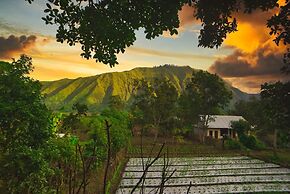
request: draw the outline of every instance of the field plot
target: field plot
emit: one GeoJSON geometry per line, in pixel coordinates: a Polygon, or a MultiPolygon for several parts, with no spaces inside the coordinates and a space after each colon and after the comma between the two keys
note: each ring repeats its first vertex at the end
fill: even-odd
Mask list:
{"type": "MultiPolygon", "coordinates": [[[[282,168],[276,164],[266,163],[263,161],[242,156],[238,157],[203,157],[181,158],[169,158],[169,163],[168,172],[172,172],[176,170],[173,175],[165,184],[164,193],[186,193],[190,187],[189,193],[238,193],[261,192],[281,192],[290,193],[290,169],[282,168]]],[[[142,158],[131,158],[128,162],[117,193],[130,193],[143,174],[142,158]]],[[[163,166],[163,159],[158,159],[148,170],[144,184],[144,193],[155,193],[160,186],[163,166]]],[[[153,159],[151,158],[144,158],[144,163],[153,159]]],[[[138,188],[135,193],[140,193],[140,188],[138,188]]]]}

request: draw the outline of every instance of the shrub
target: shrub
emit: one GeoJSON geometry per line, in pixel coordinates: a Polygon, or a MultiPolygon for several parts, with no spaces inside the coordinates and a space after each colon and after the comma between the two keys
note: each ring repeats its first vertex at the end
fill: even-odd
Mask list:
{"type": "Polygon", "coordinates": [[[231,139],[228,139],[226,140],[224,145],[226,149],[235,150],[240,150],[242,147],[241,143],[239,141],[231,139]]]}
{"type": "Polygon", "coordinates": [[[174,137],[174,138],[176,142],[181,144],[184,143],[185,143],[184,137],[181,135],[177,135],[175,136],[174,137]]]}
{"type": "Polygon", "coordinates": [[[245,136],[247,135],[243,135],[239,137],[240,142],[246,147],[250,149],[258,150],[259,149],[264,149],[265,147],[265,145],[254,136],[253,135],[245,136]]]}
{"type": "Polygon", "coordinates": [[[152,124],[148,124],[144,126],[143,129],[143,135],[151,137],[156,137],[158,135],[159,131],[159,129],[153,125],[152,124]]]}

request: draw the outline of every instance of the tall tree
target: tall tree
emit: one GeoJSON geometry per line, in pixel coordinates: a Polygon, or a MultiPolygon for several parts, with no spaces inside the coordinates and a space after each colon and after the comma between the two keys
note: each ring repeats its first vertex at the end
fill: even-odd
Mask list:
{"type": "MultiPolygon", "coordinates": [[[[278,0],[209,0],[172,0],[168,1],[160,0],[137,0],[133,1],[129,0],[121,1],[99,0],[47,0],[45,12],[46,16],[42,18],[47,24],[53,24],[58,26],[56,37],[58,42],[67,42],[70,46],[80,43],[83,53],[80,55],[87,59],[92,58],[111,66],[118,64],[116,54],[124,52],[126,48],[132,45],[136,39],[136,30],[143,28],[147,39],[151,39],[160,36],[165,31],[169,31],[171,35],[177,34],[179,25],[178,12],[185,5],[194,7],[195,11],[191,16],[201,21],[201,28],[199,37],[199,46],[212,48],[220,46],[229,33],[237,31],[238,22],[234,16],[235,13],[240,12],[248,14],[256,10],[268,11],[278,6],[278,0]]],[[[280,41],[289,46],[289,0],[285,0],[287,5],[280,7],[279,13],[274,15],[269,21],[267,25],[270,29],[270,33],[276,36],[275,41],[278,45],[280,41]]],[[[25,0],[30,3],[35,0],[25,0]]]]}
{"type": "Polygon", "coordinates": [[[0,187],[4,187],[5,193],[39,193],[48,192],[48,187],[46,177],[49,172],[48,165],[43,156],[42,150],[51,136],[52,132],[50,126],[50,113],[44,104],[40,89],[41,87],[39,82],[32,79],[27,75],[32,71],[32,61],[30,57],[23,55],[17,61],[15,60],[11,63],[0,63],[0,150],[0,187]]]}
{"type": "Polygon", "coordinates": [[[142,80],[137,90],[137,94],[136,94],[134,103],[143,113],[143,118],[147,124],[152,124],[154,127],[159,128],[160,124],[167,121],[171,117],[175,114],[175,109],[178,96],[177,90],[174,86],[169,80],[165,79],[156,79],[151,82],[145,81],[147,80],[142,80]]]}
{"type": "Polygon", "coordinates": [[[290,122],[290,82],[283,83],[281,82],[277,82],[272,84],[266,83],[265,84],[261,86],[261,97],[263,102],[265,106],[265,110],[264,111],[266,115],[267,119],[266,123],[268,124],[269,128],[269,129],[273,131],[273,146],[275,150],[277,147],[277,139],[278,133],[282,131],[289,130],[290,122]]]}
{"type": "Polygon", "coordinates": [[[201,139],[203,142],[208,122],[212,119],[210,116],[212,114],[216,114],[220,109],[225,107],[228,103],[232,96],[231,91],[227,89],[223,80],[215,74],[211,74],[205,71],[194,71],[191,79],[187,85],[185,91],[188,96],[188,99],[191,100],[191,108],[197,110],[195,116],[199,116],[201,121],[201,139]]]}
{"type": "Polygon", "coordinates": [[[258,129],[263,129],[265,126],[266,120],[264,112],[264,107],[263,102],[259,99],[254,97],[254,98],[249,99],[249,101],[240,101],[236,102],[234,106],[234,110],[231,112],[235,115],[240,115],[244,117],[251,125],[258,129]]]}

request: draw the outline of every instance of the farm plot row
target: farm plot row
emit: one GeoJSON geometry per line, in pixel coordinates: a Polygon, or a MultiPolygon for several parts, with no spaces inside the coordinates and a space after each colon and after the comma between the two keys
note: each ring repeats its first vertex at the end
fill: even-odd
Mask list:
{"type": "MultiPolygon", "coordinates": [[[[194,171],[196,170],[189,171],[191,170],[183,171],[177,171],[173,174],[172,178],[185,177],[189,177],[187,178],[194,177],[198,177],[219,176],[230,176],[237,175],[235,176],[242,175],[276,175],[289,174],[290,176],[290,169],[284,168],[270,168],[268,169],[259,168],[255,169],[218,169],[203,171],[194,171]]],[[[124,172],[123,177],[125,179],[129,179],[133,178],[140,177],[142,176],[143,172],[137,171],[139,172],[129,171],[128,172],[124,172]]],[[[147,172],[146,177],[149,178],[157,178],[161,177],[162,173],[163,172],[149,171],[151,172],[147,172]]]]}
{"type": "MultiPolygon", "coordinates": [[[[284,184],[262,183],[258,183],[260,184],[232,184],[222,185],[200,186],[194,186],[190,187],[190,189],[189,193],[193,194],[196,193],[204,194],[211,193],[241,193],[262,192],[267,192],[271,193],[276,192],[284,192],[289,193],[290,191],[290,183],[284,184]]],[[[164,193],[169,194],[183,194],[187,193],[189,186],[180,186],[176,187],[165,187],[164,192],[164,193]]],[[[126,194],[131,192],[132,188],[119,188],[116,193],[119,194],[126,194]]],[[[158,188],[154,187],[148,187],[144,188],[144,193],[155,193],[158,188]]],[[[135,193],[140,193],[140,188],[138,188],[135,193]]]]}
{"type": "MultiPolygon", "coordinates": [[[[266,192],[290,192],[290,169],[282,168],[276,164],[266,163],[260,160],[253,159],[246,157],[203,157],[199,158],[196,157],[192,158],[169,158],[170,164],[168,168],[169,173],[175,171],[173,175],[165,184],[165,189],[164,193],[186,193],[191,183],[190,193],[221,193],[266,192]]],[[[124,173],[117,193],[130,193],[143,174],[142,158],[134,158],[129,160],[124,173]]],[[[151,193],[160,187],[161,179],[163,158],[157,161],[157,163],[149,168],[144,183],[144,193],[151,193]]],[[[151,160],[153,159],[147,158],[145,160],[151,160]]]]}
{"type": "MultiPolygon", "coordinates": [[[[175,170],[180,171],[199,170],[205,170],[224,169],[236,169],[255,168],[275,168],[279,167],[278,165],[274,164],[265,163],[261,163],[255,164],[250,163],[248,164],[228,164],[220,165],[222,164],[212,165],[184,165],[186,166],[176,165],[172,164],[168,169],[171,171],[175,170]]],[[[142,166],[127,166],[125,169],[125,171],[143,171],[143,170],[142,166]]],[[[150,171],[162,171],[163,167],[161,166],[151,166],[149,170],[150,171]]]]}
{"type": "MultiPolygon", "coordinates": [[[[194,186],[205,185],[221,184],[234,183],[246,183],[250,182],[255,183],[259,182],[263,183],[268,182],[289,182],[290,184],[290,176],[288,175],[271,175],[267,176],[261,175],[247,175],[245,176],[227,176],[211,177],[207,177],[185,178],[173,178],[169,179],[165,185],[166,186],[184,186],[188,185],[191,181],[194,186]]],[[[123,187],[134,187],[137,183],[139,179],[123,179],[120,186],[123,187]]],[[[145,186],[157,186],[161,184],[161,179],[151,178],[147,178],[144,183],[145,186]]]]}
{"type": "MultiPolygon", "coordinates": [[[[244,156],[236,156],[234,157],[194,157],[188,158],[184,157],[180,158],[169,158],[170,160],[170,162],[177,164],[185,162],[186,163],[190,163],[196,161],[212,161],[216,162],[225,161],[233,161],[240,160],[238,161],[245,160],[252,160],[254,159],[244,156]]],[[[142,163],[142,158],[130,158],[127,164],[127,166],[134,165],[141,165],[142,163]]],[[[154,164],[163,164],[163,158],[158,158],[154,164]]],[[[150,161],[154,158],[143,158],[143,160],[146,164],[147,161],[150,161]]]]}
{"type": "MultiPolygon", "coordinates": [[[[244,159],[242,160],[229,160],[231,161],[225,160],[189,160],[177,161],[173,161],[169,160],[169,164],[173,164],[176,166],[196,165],[200,165],[221,164],[256,164],[263,163],[265,162],[257,159],[251,159],[253,160],[248,159],[244,159]]],[[[136,161],[133,161],[127,164],[127,166],[133,167],[134,166],[139,166],[143,164],[149,163],[151,161],[145,160],[144,159],[142,164],[142,161],[140,160],[136,161]]],[[[164,162],[158,161],[154,163],[153,166],[162,166],[164,162]]]]}

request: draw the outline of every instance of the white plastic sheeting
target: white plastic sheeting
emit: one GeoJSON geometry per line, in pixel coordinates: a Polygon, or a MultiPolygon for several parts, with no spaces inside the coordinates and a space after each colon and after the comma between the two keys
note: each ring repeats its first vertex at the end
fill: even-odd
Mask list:
{"type": "MultiPolygon", "coordinates": [[[[290,169],[282,168],[276,164],[266,163],[263,161],[242,156],[237,157],[203,157],[181,158],[169,158],[169,171],[177,170],[170,179],[166,182],[164,193],[186,193],[191,181],[190,193],[238,193],[261,192],[290,192],[290,169]]],[[[141,158],[131,158],[128,162],[117,193],[130,193],[132,189],[136,184],[143,173],[142,161],[141,158]]],[[[144,184],[144,193],[155,193],[159,187],[161,180],[162,167],[163,163],[163,159],[158,159],[148,170],[144,184]]],[[[152,158],[144,158],[144,163],[152,160],[152,158]]],[[[138,188],[135,193],[140,193],[140,188],[138,188]]]]}

